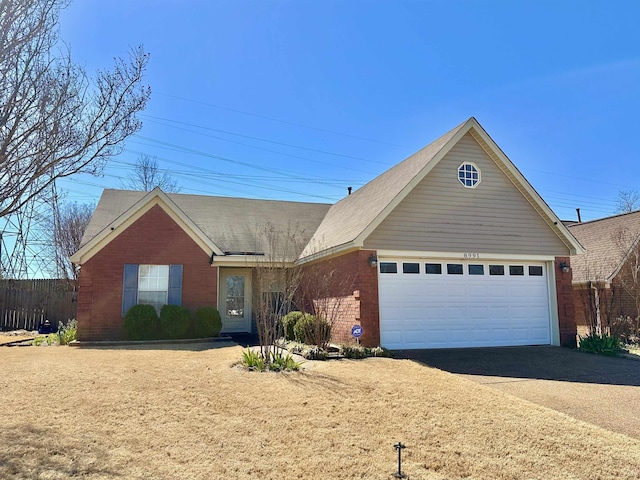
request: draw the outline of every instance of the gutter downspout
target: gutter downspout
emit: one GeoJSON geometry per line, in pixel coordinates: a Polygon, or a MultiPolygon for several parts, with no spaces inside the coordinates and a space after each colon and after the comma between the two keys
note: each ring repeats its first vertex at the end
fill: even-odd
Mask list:
{"type": "Polygon", "coordinates": [[[591,288],[594,292],[596,312],[596,334],[600,336],[602,335],[601,319],[601,315],[599,299],[599,293],[597,287],[592,284],[594,283],[589,282],[591,288]]]}

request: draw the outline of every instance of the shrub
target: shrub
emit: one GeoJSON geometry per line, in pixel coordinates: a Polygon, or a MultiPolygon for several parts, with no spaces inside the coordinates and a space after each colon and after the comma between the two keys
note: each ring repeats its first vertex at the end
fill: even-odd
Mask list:
{"type": "Polygon", "coordinates": [[[189,328],[191,320],[191,315],[189,310],[183,306],[175,305],[163,305],[160,314],[160,324],[162,335],[165,338],[175,339],[184,338],[189,328]]]}
{"type": "Polygon", "coordinates": [[[217,309],[210,307],[203,307],[196,310],[193,319],[193,325],[195,336],[199,338],[214,337],[218,336],[222,327],[221,317],[217,309]]]}
{"type": "Polygon", "coordinates": [[[305,359],[310,360],[327,360],[328,354],[326,350],[320,347],[316,346],[306,346],[300,351],[300,355],[302,355],[305,359]]]}
{"type": "Polygon", "coordinates": [[[619,316],[612,320],[610,328],[610,334],[626,342],[629,342],[633,335],[635,328],[635,323],[631,317],[627,316],[619,316]]]}
{"type": "Polygon", "coordinates": [[[331,325],[323,318],[310,315],[305,315],[297,321],[294,327],[295,340],[298,342],[312,345],[316,345],[324,348],[329,343],[331,336],[331,325]]]}
{"type": "Polygon", "coordinates": [[[59,321],[58,333],[59,339],[59,345],[67,345],[76,339],[77,335],[77,321],[74,319],[68,321],[66,325],[59,321]]]}
{"type": "Polygon", "coordinates": [[[126,313],[124,319],[124,328],[126,337],[130,340],[147,340],[155,338],[158,326],[158,319],[155,308],[150,305],[145,305],[139,304],[131,307],[126,313]]]}
{"type": "Polygon", "coordinates": [[[265,366],[264,361],[259,353],[248,348],[242,353],[242,362],[247,368],[251,370],[264,371],[265,366]]]}
{"type": "Polygon", "coordinates": [[[287,354],[267,352],[271,362],[265,362],[262,356],[259,352],[247,348],[243,353],[242,358],[242,364],[250,370],[260,371],[264,371],[268,370],[273,371],[296,371],[300,369],[302,362],[296,362],[291,354],[287,354]]]}
{"type": "Polygon", "coordinates": [[[269,369],[273,371],[298,371],[301,366],[301,362],[296,362],[291,354],[284,355],[281,353],[273,354],[271,361],[269,364],[269,369]]]}
{"type": "Polygon", "coordinates": [[[340,348],[340,352],[345,358],[358,359],[369,357],[388,357],[391,355],[389,351],[381,347],[375,347],[371,348],[358,345],[342,345],[340,348]]]}
{"type": "Polygon", "coordinates": [[[377,357],[392,357],[391,351],[390,351],[383,347],[378,346],[370,349],[368,349],[369,353],[370,356],[377,357]]]}
{"type": "Polygon", "coordinates": [[[282,320],[281,320],[286,340],[295,340],[295,326],[300,319],[308,315],[302,312],[298,311],[292,311],[282,317],[282,320]]]}
{"type": "Polygon", "coordinates": [[[340,348],[340,352],[345,358],[354,359],[359,359],[367,357],[367,352],[365,348],[359,345],[342,345],[340,348]]]}
{"type": "Polygon", "coordinates": [[[580,337],[579,350],[587,352],[611,356],[617,356],[623,351],[621,343],[617,337],[605,334],[601,335],[593,334],[584,337],[580,337]]]}
{"type": "Polygon", "coordinates": [[[55,346],[59,345],[59,339],[57,333],[53,333],[43,336],[38,336],[33,340],[32,345],[37,346],[55,346]]]}

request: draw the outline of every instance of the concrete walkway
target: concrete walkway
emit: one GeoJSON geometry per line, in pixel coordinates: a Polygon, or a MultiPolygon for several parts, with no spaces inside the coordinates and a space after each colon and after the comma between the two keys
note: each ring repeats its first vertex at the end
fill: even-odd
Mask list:
{"type": "Polygon", "coordinates": [[[630,359],[605,357],[558,347],[519,347],[404,351],[394,352],[396,358],[408,358],[430,366],[456,374],[473,381],[491,387],[599,426],[640,439],[640,361],[630,359]]]}

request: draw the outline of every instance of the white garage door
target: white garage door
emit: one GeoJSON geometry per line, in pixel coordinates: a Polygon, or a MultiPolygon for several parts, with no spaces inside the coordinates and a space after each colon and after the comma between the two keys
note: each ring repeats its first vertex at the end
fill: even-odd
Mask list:
{"type": "Polygon", "coordinates": [[[379,263],[379,291],[381,342],[384,347],[391,349],[446,348],[551,344],[549,295],[546,269],[543,263],[459,261],[444,261],[380,258],[379,263]]]}

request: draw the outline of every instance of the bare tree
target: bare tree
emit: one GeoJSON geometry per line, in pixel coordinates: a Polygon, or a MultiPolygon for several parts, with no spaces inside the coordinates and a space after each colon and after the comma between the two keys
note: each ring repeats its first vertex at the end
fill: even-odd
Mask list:
{"type": "Polygon", "coordinates": [[[635,335],[640,334],[640,233],[624,228],[612,233],[613,240],[620,254],[621,259],[620,268],[615,277],[615,281],[623,290],[633,302],[633,312],[624,312],[633,318],[635,324],[634,329],[635,335]]]}
{"type": "Polygon", "coordinates": [[[142,127],[135,114],[144,109],[150,96],[150,89],[141,82],[150,56],[140,47],[131,50],[129,61],[117,57],[112,71],[97,71],[95,78],[90,79],[83,68],[73,62],[68,49],[59,42],[58,33],[59,14],[68,4],[69,0],[0,0],[0,218],[20,210],[30,199],[43,195],[54,181],[81,172],[96,174],[101,172],[107,159],[121,152],[123,141],[142,127]]]}
{"type": "Polygon", "coordinates": [[[134,190],[150,191],[157,187],[161,188],[164,192],[175,193],[181,191],[177,183],[168,172],[161,172],[158,165],[156,158],[142,153],[137,159],[134,171],[133,176],[125,181],[121,182],[123,187],[134,190]]]}
{"type": "Polygon", "coordinates": [[[257,266],[253,270],[252,288],[253,292],[253,308],[262,358],[267,365],[273,360],[273,355],[280,353],[280,349],[277,345],[277,340],[282,336],[282,317],[291,310],[295,298],[299,290],[302,276],[300,266],[294,264],[292,256],[303,249],[303,236],[297,225],[289,224],[286,229],[279,228],[271,224],[267,224],[258,228],[257,237],[257,244],[262,246],[266,255],[259,257],[257,266]]]}
{"type": "Polygon", "coordinates": [[[62,278],[70,281],[76,283],[78,278],[79,268],[70,261],[69,257],[77,251],[80,247],[82,238],[95,208],[92,204],[81,204],[74,202],[69,203],[57,208],[49,222],[51,239],[53,246],[53,254],[55,259],[52,265],[55,269],[55,274],[57,278],[62,278]]]}
{"type": "Polygon", "coordinates": [[[636,190],[620,190],[616,202],[616,213],[629,213],[636,210],[640,207],[640,193],[636,190]]]}
{"type": "MultiPolygon", "coordinates": [[[[306,312],[325,320],[331,326],[331,332],[335,331],[335,327],[341,318],[345,315],[345,311],[352,307],[351,303],[354,299],[353,287],[355,282],[354,276],[330,260],[308,266],[303,269],[299,297],[299,303],[306,312]]],[[[316,337],[316,342],[326,342],[320,333],[316,337]]],[[[322,343],[321,347],[326,348],[327,345],[322,343]]]]}

